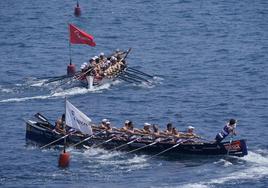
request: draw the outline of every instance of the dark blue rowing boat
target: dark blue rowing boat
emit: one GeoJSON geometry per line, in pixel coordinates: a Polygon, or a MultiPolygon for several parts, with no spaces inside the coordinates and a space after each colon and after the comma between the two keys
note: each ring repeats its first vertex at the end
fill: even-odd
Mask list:
{"type": "MultiPolygon", "coordinates": [[[[146,138],[139,139],[135,139],[131,137],[123,139],[119,137],[115,137],[111,139],[113,135],[109,133],[102,132],[101,134],[96,134],[90,139],[84,142],[80,146],[90,147],[94,145],[98,145],[102,142],[101,147],[108,149],[115,149],[120,148],[120,150],[131,151],[136,149],[141,152],[145,152],[149,154],[153,154],[165,151],[165,155],[176,154],[183,154],[206,155],[229,155],[241,157],[247,155],[247,150],[246,141],[243,139],[239,140],[235,140],[231,142],[223,142],[218,144],[198,139],[190,139],[180,140],[180,142],[176,142],[164,139],[154,144],[155,139],[144,139],[146,138]],[[105,143],[108,139],[110,142],[105,143]],[[130,142],[132,138],[133,142],[130,142]]],[[[34,143],[40,145],[44,145],[52,142],[63,137],[65,135],[56,132],[50,123],[44,121],[28,120],[26,123],[26,143],[34,143]]],[[[87,138],[87,136],[80,134],[70,134],[66,140],[68,145],[72,145],[77,143],[87,138]]],[[[55,145],[63,145],[63,141],[62,139],[55,143],[55,145]]]]}

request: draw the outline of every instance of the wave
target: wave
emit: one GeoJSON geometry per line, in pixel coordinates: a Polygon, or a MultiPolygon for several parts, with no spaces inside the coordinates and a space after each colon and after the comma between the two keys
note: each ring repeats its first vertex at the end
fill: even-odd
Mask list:
{"type": "MultiPolygon", "coordinates": [[[[244,169],[240,169],[236,170],[233,172],[224,174],[224,177],[220,177],[210,178],[210,180],[206,181],[199,182],[188,184],[179,187],[188,188],[196,188],[215,187],[215,185],[219,185],[228,182],[240,181],[257,180],[268,176],[268,156],[266,155],[262,155],[262,154],[249,151],[248,155],[242,158],[238,158],[238,159],[247,164],[244,169]]],[[[217,164],[222,163],[225,168],[232,168],[230,162],[225,160],[226,159],[221,159],[221,160],[213,164],[217,164]]]]}

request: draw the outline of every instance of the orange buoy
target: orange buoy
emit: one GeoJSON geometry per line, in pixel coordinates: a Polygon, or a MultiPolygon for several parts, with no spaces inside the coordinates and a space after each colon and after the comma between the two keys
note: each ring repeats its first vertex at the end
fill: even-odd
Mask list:
{"type": "Polygon", "coordinates": [[[69,165],[70,158],[70,154],[71,153],[67,152],[64,151],[60,154],[58,163],[59,167],[64,168],[68,167],[69,165]]]}
{"type": "Polygon", "coordinates": [[[78,17],[81,15],[81,10],[79,6],[79,2],[77,0],[77,4],[74,10],[74,15],[78,17]]]}

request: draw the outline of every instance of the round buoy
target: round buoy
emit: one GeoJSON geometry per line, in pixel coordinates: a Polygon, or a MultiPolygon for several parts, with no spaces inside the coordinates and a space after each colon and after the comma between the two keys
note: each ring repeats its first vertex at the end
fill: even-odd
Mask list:
{"type": "Polygon", "coordinates": [[[81,10],[79,6],[79,2],[77,0],[77,4],[74,10],[74,15],[78,17],[81,15],[81,10]]]}
{"type": "Polygon", "coordinates": [[[74,64],[70,63],[67,67],[67,75],[70,76],[74,76],[76,72],[76,68],[74,64]]]}
{"type": "Polygon", "coordinates": [[[58,163],[59,167],[65,168],[69,166],[70,157],[70,153],[68,152],[63,151],[61,154],[60,154],[58,163]]]}

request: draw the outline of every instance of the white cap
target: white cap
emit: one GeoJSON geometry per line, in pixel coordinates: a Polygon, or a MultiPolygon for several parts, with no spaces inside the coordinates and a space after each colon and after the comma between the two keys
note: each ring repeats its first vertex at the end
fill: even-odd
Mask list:
{"type": "Polygon", "coordinates": [[[87,65],[87,62],[84,62],[83,65],[87,65]]]}
{"type": "Polygon", "coordinates": [[[98,56],[94,56],[95,60],[99,58],[98,56]]]}
{"type": "Polygon", "coordinates": [[[108,125],[112,124],[108,121],[105,123],[108,125]]]}
{"type": "Polygon", "coordinates": [[[105,62],[108,64],[112,63],[108,60],[105,62]]]}
{"type": "Polygon", "coordinates": [[[188,129],[196,129],[192,126],[188,126],[188,129]]]}
{"type": "Polygon", "coordinates": [[[106,119],[102,119],[102,123],[107,123],[109,121],[106,119]]]}
{"type": "Polygon", "coordinates": [[[79,67],[82,69],[83,69],[87,66],[83,64],[79,67]]]}
{"type": "Polygon", "coordinates": [[[95,56],[90,59],[95,60],[96,60],[95,56]]]}
{"type": "Polygon", "coordinates": [[[98,55],[100,56],[104,56],[104,53],[102,52],[98,55]]]}
{"type": "Polygon", "coordinates": [[[127,120],[126,119],[125,124],[127,124],[131,121],[127,120]]]}
{"type": "Polygon", "coordinates": [[[144,126],[150,126],[151,124],[146,122],[145,124],[144,122],[144,126]]]}

